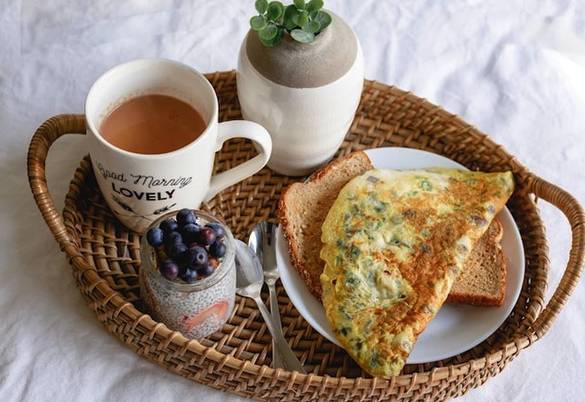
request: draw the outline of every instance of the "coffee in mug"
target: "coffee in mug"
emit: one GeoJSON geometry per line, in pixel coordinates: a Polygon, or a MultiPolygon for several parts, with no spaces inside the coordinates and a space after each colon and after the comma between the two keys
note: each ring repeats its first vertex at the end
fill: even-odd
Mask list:
{"type": "Polygon", "coordinates": [[[114,146],[131,152],[145,154],[159,154],[173,151],[185,146],[199,137],[207,127],[198,111],[185,102],[171,96],[152,94],[139,96],[126,101],[112,110],[105,118],[100,127],[100,131],[104,139],[114,146]]]}

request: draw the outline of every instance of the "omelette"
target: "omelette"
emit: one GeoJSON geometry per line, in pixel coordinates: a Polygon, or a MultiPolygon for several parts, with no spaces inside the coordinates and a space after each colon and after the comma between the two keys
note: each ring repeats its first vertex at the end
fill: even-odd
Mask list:
{"type": "Polygon", "coordinates": [[[440,168],[405,171],[375,169],[353,179],[342,189],[323,223],[321,259],[326,263],[320,279],[323,290],[323,302],[327,317],[339,341],[354,360],[371,375],[388,378],[400,373],[417,338],[436,314],[446,299],[467,257],[494,217],[504,206],[513,191],[514,185],[512,172],[486,173],[440,168]]]}

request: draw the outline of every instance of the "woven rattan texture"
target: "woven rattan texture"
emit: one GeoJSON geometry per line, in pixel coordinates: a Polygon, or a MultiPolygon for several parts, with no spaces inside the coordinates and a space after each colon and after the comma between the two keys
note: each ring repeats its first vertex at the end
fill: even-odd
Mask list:
{"type": "MultiPolygon", "coordinates": [[[[338,154],[342,155],[356,150],[385,146],[401,146],[422,149],[447,156],[471,168],[486,171],[514,170],[518,187],[508,205],[520,229],[526,254],[526,272],[521,295],[512,313],[498,331],[472,350],[447,360],[424,364],[407,366],[401,376],[389,380],[373,379],[364,374],[345,352],[328,341],[311,328],[292,305],[282,287],[278,288],[280,310],[286,337],[309,374],[305,375],[270,369],[271,338],[253,302],[238,297],[233,316],[222,330],[199,342],[187,339],[151,319],[142,308],[137,274],[140,268],[139,237],[125,229],[112,215],[98,190],[88,157],[82,161],[71,183],[61,220],[46,189],[44,162],[51,143],[65,132],[84,132],[83,117],[74,115],[58,116],[46,122],[35,134],[29,152],[29,177],[35,198],[44,217],[71,263],[77,283],[90,308],[109,331],[138,353],[176,373],[212,387],[264,400],[441,400],[460,395],[497,374],[521,351],[544,334],[574,287],[582,268],[583,254],[583,211],[570,195],[532,175],[511,156],[481,133],[456,117],[413,95],[379,83],[367,81],[355,120],[338,154]],[[573,246],[568,269],[557,293],[543,314],[548,264],[544,228],[536,208],[535,194],[557,205],[568,215],[573,228],[573,246]]],[[[275,206],[282,188],[300,178],[290,178],[266,169],[221,193],[203,207],[224,219],[238,238],[245,240],[252,226],[263,219],[275,220],[275,206]]],[[[219,97],[221,121],[241,118],[233,71],[207,75],[219,97]]],[[[255,153],[253,146],[244,140],[231,140],[217,153],[215,170],[222,171],[243,162],[255,153]]]]}

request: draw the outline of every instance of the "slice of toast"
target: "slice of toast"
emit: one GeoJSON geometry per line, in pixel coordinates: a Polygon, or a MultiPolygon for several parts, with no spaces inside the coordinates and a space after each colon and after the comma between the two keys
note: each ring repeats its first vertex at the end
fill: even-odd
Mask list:
{"type": "Polygon", "coordinates": [[[367,155],[362,151],[352,153],[347,156],[334,160],[316,172],[304,183],[294,183],[285,189],[280,198],[278,206],[278,213],[281,226],[289,247],[289,252],[291,261],[313,294],[320,299],[321,295],[320,276],[323,270],[323,262],[320,258],[321,242],[321,227],[329,210],[343,187],[349,180],[373,168],[367,155]]]}
{"type": "MultiPolygon", "coordinates": [[[[373,168],[368,156],[362,150],[333,161],[316,172],[305,183],[294,183],[284,190],[278,203],[278,215],[284,235],[287,241],[291,261],[313,294],[320,299],[321,293],[320,275],[323,269],[323,263],[320,258],[321,242],[321,227],[330,208],[345,184],[354,177],[360,175],[373,168]]],[[[485,306],[497,306],[502,304],[504,299],[506,268],[505,260],[500,244],[503,229],[499,223],[494,221],[468,259],[462,275],[454,285],[447,301],[485,306]]]]}
{"type": "Polygon", "coordinates": [[[494,219],[466,261],[464,268],[454,284],[448,297],[447,302],[468,304],[480,306],[500,306],[504,303],[506,285],[507,267],[506,260],[501,245],[501,241],[503,234],[503,228],[500,222],[494,219]]]}

